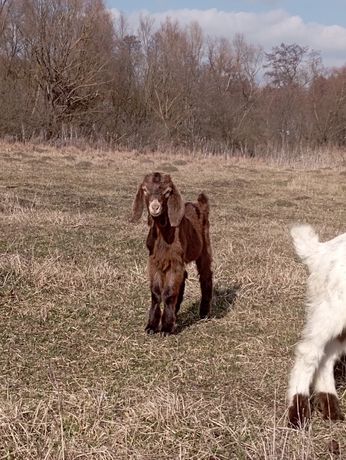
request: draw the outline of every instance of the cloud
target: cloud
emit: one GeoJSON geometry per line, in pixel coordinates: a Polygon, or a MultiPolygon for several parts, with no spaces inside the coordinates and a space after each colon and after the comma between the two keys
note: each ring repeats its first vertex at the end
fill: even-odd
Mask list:
{"type": "MultiPolygon", "coordinates": [[[[214,8],[203,10],[185,8],[156,13],[151,13],[145,10],[138,11],[127,16],[132,28],[136,29],[141,15],[149,15],[155,19],[156,24],[160,24],[167,17],[177,20],[184,26],[194,21],[198,22],[206,34],[212,36],[223,36],[231,39],[237,33],[242,33],[249,42],[260,45],[266,50],[283,42],[288,44],[297,43],[321,52],[325,66],[340,66],[346,64],[346,28],[338,25],[327,25],[311,22],[304,22],[300,16],[291,15],[282,9],[276,9],[263,13],[240,12],[232,11],[226,12],[214,8]]],[[[277,0],[247,0],[254,2],[263,1],[272,3],[277,0]]],[[[118,16],[118,10],[113,9],[113,15],[118,16]]]]}
{"type": "Polygon", "coordinates": [[[260,4],[271,5],[271,6],[276,5],[281,2],[279,1],[281,0],[244,0],[248,3],[256,4],[260,4]]]}

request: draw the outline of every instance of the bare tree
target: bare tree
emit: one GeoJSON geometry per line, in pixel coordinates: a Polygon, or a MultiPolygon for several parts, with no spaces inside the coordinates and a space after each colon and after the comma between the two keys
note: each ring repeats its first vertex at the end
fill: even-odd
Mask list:
{"type": "Polygon", "coordinates": [[[47,138],[68,138],[85,135],[91,140],[100,139],[134,148],[168,146],[201,147],[217,152],[224,150],[255,154],[263,148],[290,151],[310,145],[346,145],[346,69],[335,69],[328,72],[323,67],[320,54],[298,44],[281,44],[264,54],[259,46],[247,43],[245,36],[237,35],[231,40],[223,38],[206,38],[197,22],[184,26],[168,18],[158,26],[150,16],[141,17],[138,30],[132,30],[125,16],[121,15],[115,20],[109,14],[102,0],[0,0],[0,135],[9,134],[20,140],[37,135],[47,138]]]}
{"type": "Polygon", "coordinates": [[[311,137],[311,141],[318,144],[334,144],[342,146],[346,145],[346,68],[336,70],[332,70],[328,76],[321,76],[315,80],[311,87],[310,96],[311,100],[310,105],[313,116],[313,128],[311,137]]]}
{"type": "Polygon", "coordinates": [[[123,139],[130,137],[136,129],[135,125],[141,121],[140,93],[143,89],[139,80],[142,53],[140,40],[130,29],[125,17],[122,14],[115,23],[115,34],[114,47],[112,55],[112,83],[111,92],[113,129],[115,139],[120,137],[123,139]]]}
{"type": "Polygon", "coordinates": [[[37,84],[37,97],[32,112],[36,112],[39,99],[43,100],[48,120],[48,137],[56,134],[64,123],[69,123],[73,120],[89,112],[100,98],[102,87],[106,83],[104,70],[108,62],[112,44],[112,23],[101,0],[92,2],[87,0],[28,0],[22,3],[24,21],[21,26],[21,31],[25,45],[26,58],[30,62],[32,75],[37,84]]]}
{"type": "Polygon", "coordinates": [[[257,87],[256,76],[260,68],[262,53],[260,48],[247,43],[242,35],[237,35],[232,42],[225,39],[209,39],[207,51],[207,63],[204,68],[204,86],[205,100],[202,117],[204,125],[203,131],[210,140],[217,139],[231,150],[253,151],[256,134],[256,119],[257,87]]]}
{"type": "Polygon", "coordinates": [[[281,43],[281,45],[273,47],[271,52],[265,53],[266,61],[264,68],[269,69],[265,72],[265,76],[269,79],[270,84],[276,87],[285,87],[296,84],[297,85],[306,85],[309,81],[309,76],[307,71],[309,67],[307,63],[311,58],[316,59],[316,52],[311,52],[308,47],[304,47],[297,44],[288,44],[281,43]]]}
{"type": "Polygon", "coordinates": [[[147,82],[148,94],[147,102],[148,107],[163,130],[163,139],[174,139],[186,142],[193,129],[194,111],[195,107],[193,103],[194,95],[194,89],[198,84],[201,54],[201,32],[195,24],[183,30],[178,23],[167,19],[153,35],[148,56],[148,67],[150,71],[147,82]]]}

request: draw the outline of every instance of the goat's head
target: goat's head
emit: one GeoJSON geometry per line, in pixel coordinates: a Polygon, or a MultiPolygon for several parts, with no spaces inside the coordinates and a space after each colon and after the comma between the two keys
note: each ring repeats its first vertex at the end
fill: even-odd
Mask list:
{"type": "Polygon", "coordinates": [[[167,212],[170,224],[175,227],[179,225],[184,214],[185,207],[181,195],[173,183],[170,176],[166,174],[162,174],[158,172],[154,172],[145,176],[143,182],[139,185],[133,204],[133,220],[136,221],[141,217],[145,202],[149,214],[154,218],[158,217],[167,212]]]}

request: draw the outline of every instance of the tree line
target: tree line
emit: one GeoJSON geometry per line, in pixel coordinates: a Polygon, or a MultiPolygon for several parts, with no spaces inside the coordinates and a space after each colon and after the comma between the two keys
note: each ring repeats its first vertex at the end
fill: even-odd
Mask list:
{"type": "Polygon", "coordinates": [[[85,139],[89,142],[103,142],[132,149],[155,149],[177,148],[201,150],[212,152],[241,152],[248,155],[256,155],[268,150],[292,151],[323,146],[343,147],[346,143],[346,68],[325,69],[319,53],[301,45],[281,43],[266,52],[256,45],[248,43],[243,35],[235,35],[232,40],[205,36],[197,22],[184,26],[169,18],[157,25],[150,16],[142,17],[136,32],[131,31],[125,16],[113,19],[102,0],[0,0],[0,136],[18,140],[38,139],[67,141],[85,139]]]}

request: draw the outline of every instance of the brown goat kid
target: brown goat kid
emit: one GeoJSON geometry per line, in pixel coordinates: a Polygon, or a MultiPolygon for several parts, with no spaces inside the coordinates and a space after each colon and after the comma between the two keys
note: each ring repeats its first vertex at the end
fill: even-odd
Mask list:
{"type": "Polygon", "coordinates": [[[205,318],[209,315],[212,295],[212,275],[211,266],[212,258],[209,234],[209,211],[208,198],[201,192],[196,203],[184,202],[179,192],[173,183],[169,175],[156,172],[145,176],[138,189],[133,205],[133,220],[137,221],[141,217],[145,202],[148,212],[148,219],[149,231],[146,242],[149,253],[149,260],[148,267],[152,299],[146,331],[150,334],[160,332],[164,335],[174,333],[176,325],[176,317],[183,299],[186,276],[185,264],[195,261],[199,275],[202,296],[200,306],[200,317],[205,318]],[[164,304],[164,309],[162,314],[160,306],[162,299],[164,304]]]}

